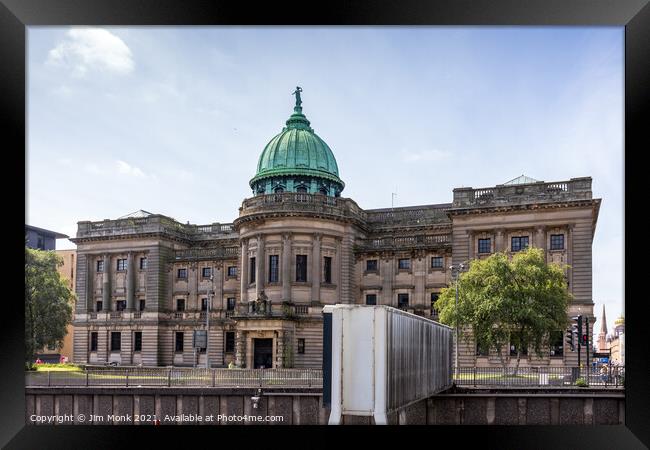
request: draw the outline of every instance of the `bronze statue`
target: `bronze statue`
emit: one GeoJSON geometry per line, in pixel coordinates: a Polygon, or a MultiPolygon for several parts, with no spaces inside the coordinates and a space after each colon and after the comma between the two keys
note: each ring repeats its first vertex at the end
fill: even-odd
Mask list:
{"type": "Polygon", "coordinates": [[[302,93],[302,88],[298,86],[297,86],[295,91],[291,94],[296,96],[296,107],[300,107],[302,102],[301,100],[300,93],[301,91],[302,93]]]}

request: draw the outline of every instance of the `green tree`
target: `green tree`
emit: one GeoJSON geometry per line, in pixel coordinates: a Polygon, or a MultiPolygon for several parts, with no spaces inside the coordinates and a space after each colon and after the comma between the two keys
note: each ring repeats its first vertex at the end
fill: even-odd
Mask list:
{"type": "Polygon", "coordinates": [[[455,327],[457,319],[462,333],[468,343],[474,338],[476,343],[485,348],[495,348],[504,368],[508,365],[503,351],[514,344],[517,354],[515,376],[519,366],[522,350],[532,348],[538,356],[542,357],[542,351],[549,343],[549,337],[553,331],[564,330],[568,325],[567,308],[571,298],[564,275],[565,266],[546,262],[543,250],[536,248],[529,248],[514,255],[511,260],[505,253],[496,253],[485,259],[472,261],[469,270],[458,277],[459,289],[458,312],[455,307],[455,283],[443,290],[436,304],[441,322],[455,327]]]}
{"type": "Polygon", "coordinates": [[[71,322],[74,299],[74,295],[58,272],[57,267],[63,264],[63,260],[52,251],[45,251],[30,249],[25,247],[25,357],[27,362],[33,362],[35,353],[46,346],[61,346],[67,331],[66,327],[71,322]]]}

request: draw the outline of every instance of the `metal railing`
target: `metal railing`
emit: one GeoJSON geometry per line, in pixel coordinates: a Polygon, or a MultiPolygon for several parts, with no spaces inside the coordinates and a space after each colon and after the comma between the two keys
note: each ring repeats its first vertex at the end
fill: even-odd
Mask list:
{"type": "Polygon", "coordinates": [[[459,386],[514,387],[574,387],[579,385],[581,379],[587,386],[608,387],[622,387],[624,383],[624,375],[625,371],[623,366],[611,366],[604,371],[584,368],[570,367],[519,367],[515,373],[514,367],[462,367],[457,370],[454,376],[454,383],[459,386]]]}
{"type": "Polygon", "coordinates": [[[322,388],[322,370],[318,369],[216,369],[194,368],[118,368],[101,368],[78,371],[34,371],[26,372],[25,383],[26,387],[59,386],[117,386],[121,387],[162,386],[170,387],[179,386],[218,387],[311,387],[322,388]]]}

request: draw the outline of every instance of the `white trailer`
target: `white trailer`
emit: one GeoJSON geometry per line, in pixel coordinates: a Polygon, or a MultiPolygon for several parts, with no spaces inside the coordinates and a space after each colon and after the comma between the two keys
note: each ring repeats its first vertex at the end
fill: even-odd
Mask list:
{"type": "Polygon", "coordinates": [[[324,306],[323,404],[331,406],[329,424],[340,424],[343,415],[372,416],[376,424],[387,424],[389,413],[429,397],[449,388],[452,384],[452,329],[437,322],[387,306],[343,305],[324,306]]]}

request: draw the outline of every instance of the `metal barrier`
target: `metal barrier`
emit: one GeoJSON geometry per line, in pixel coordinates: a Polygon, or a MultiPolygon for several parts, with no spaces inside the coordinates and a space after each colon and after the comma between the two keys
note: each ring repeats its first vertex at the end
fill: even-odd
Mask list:
{"type": "Polygon", "coordinates": [[[82,371],[32,371],[26,372],[25,381],[26,386],[32,387],[43,386],[110,386],[129,387],[152,386],[239,387],[322,387],[322,371],[318,369],[216,369],[194,368],[108,368],[100,370],[91,369],[82,371]]]}
{"type": "Polygon", "coordinates": [[[611,387],[615,388],[623,386],[625,369],[623,366],[609,366],[605,371],[574,367],[520,367],[515,371],[514,367],[460,367],[454,377],[455,384],[461,386],[489,386],[512,387],[542,387],[575,386],[579,384],[579,380],[583,380],[585,385],[603,387],[611,387]]]}
{"type": "Polygon", "coordinates": [[[412,403],[430,397],[452,386],[452,329],[433,321],[386,306],[334,305],[324,307],[324,373],[325,379],[323,396],[324,402],[331,405],[329,424],[340,424],[343,415],[373,416],[376,424],[386,424],[388,414],[412,403]]]}

